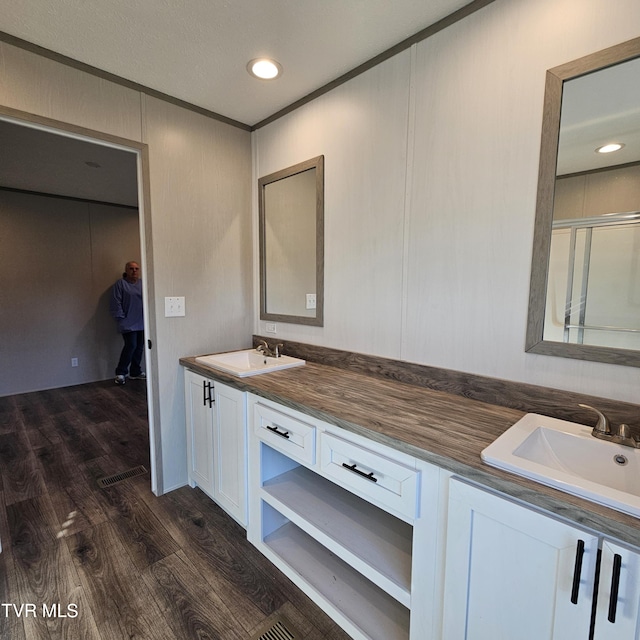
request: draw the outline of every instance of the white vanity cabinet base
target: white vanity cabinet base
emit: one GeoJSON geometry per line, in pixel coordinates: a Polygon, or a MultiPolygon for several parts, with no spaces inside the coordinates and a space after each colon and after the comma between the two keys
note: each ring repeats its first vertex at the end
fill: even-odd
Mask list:
{"type": "Polygon", "coordinates": [[[636,551],[632,551],[605,538],[602,543],[602,553],[594,640],[637,640],[640,636],[640,582],[638,578],[640,574],[640,554],[636,551]],[[614,611],[610,611],[612,602],[612,587],[616,582],[618,587],[617,598],[617,605],[614,611]],[[617,582],[614,575],[615,556],[619,556],[620,567],[617,582]],[[614,622],[608,620],[611,612],[614,622]]]}
{"type": "Polygon", "coordinates": [[[247,448],[246,393],[185,369],[184,373],[186,414],[188,482],[191,487],[198,486],[242,526],[247,527],[247,448]]]}
{"type": "Polygon", "coordinates": [[[213,438],[214,466],[214,500],[243,527],[247,527],[247,476],[246,393],[215,381],[215,405],[216,417],[213,438]]]}
{"type": "Polygon", "coordinates": [[[442,509],[447,507],[441,498],[441,470],[412,456],[269,400],[248,394],[248,410],[252,420],[249,447],[249,494],[250,510],[248,539],[355,640],[440,640],[442,565],[442,509]],[[275,427],[291,437],[279,436],[267,427],[275,427]],[[290,446],[295,434],[303,436],[295,446],[290,446]],[[378,482],[365,477],[371,472],[378,482]],[[343,467],[343,462],[359,471],[343,467]]]}
{"type": "Polygon", "coordinates": [[[454,479],[450,482],[443,630],[445,640],[494,640],[498,638],[516,638],[520,640],[547,640],[588,639],[589,635],[594,580],[598,546],[597,536],[488,492],[454,479]],[[571,601],[578,540],[585,542],[577,603],[571,601]]]}
{"type": "Polygon", "coordinates": [[[264,543],[273,555],[277,565],[291,578],[319,605],[329,605],[335,620],[337,612],[343,618],[337,622],[351,635],[358,640],[377,638],[388,640],[406,640],[409,636],[409,610],[401,605],[338,558],[322,545],[293,524],[287,523],[265,538],[264,543]],[[305,576],[301,582],[299,576],[305,576]]]}
{"type": "Polygon", "coordinates": [[[303,467],[299,467],[264,483],[263,488],[264,500],[338,556],[404,605],[410,607],[412,527],[309,470],[303,467]]]}
{"type": "Polygon", "coordinates": [[[188,462],[188,482],[191,487],[199,486],[210,498],[214,497],[213,439],[214,435],[216,415],[214,408],[208,401],[204,384],[211,381],[189,370],[184,371],[188,462]]]}

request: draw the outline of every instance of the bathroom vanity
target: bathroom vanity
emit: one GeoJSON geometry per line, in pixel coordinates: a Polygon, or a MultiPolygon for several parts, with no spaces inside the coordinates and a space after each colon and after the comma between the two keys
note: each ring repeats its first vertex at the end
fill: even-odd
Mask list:
{"type": "Polygon", "coordinates": [[[528,640],[554,639],[637,640],[640,627],[640,520],[483,464],[479,453],[523,416],[523,412],[425,388],[311,362],[302,367],[242,379],[184,357],[190,479],[247,528],[248,539],[356,640],[479,640],[506,637],[528,640]],[[196,414],[214,409],[208,405],[207,381],[213,385],[214,406],[235,406],[203,421],[193,420],[196,414]],[[234,499],[229,503],[220,491],[231,475],[234,499]],[[238,504],[247,504],[246,518],[239,517],[238,504]],[[593,596],[597,589],[597,602],[592,612],[593,596]]]}
{"type": "Polygon", "coordinates": [[[198,486],[240,524],[247,527],[247,470],[246,393],[190,370],[185,370],[185,391],[189,482],[192,487],[198,486]]]}
{"type": "MultiPolygon", "coordinates": [[[[433,574],[435,530],[439,480],[438,469],[414,458],[258,396],[249,394],[252,435],[249,441],[250,524],[247,538],[318,604],[327,611],[355,638],[410,638],[410,625],[416,626],[418,618],[411,620],[411,602],[431,602],[430,584],[422,578],[433,574]],[[423,543],[427,544],[421,551],[426,563],[421,567],[415,567],[413,553],[423,543]]],[[[424,630],[414,637],[430,637],[430,630],[424,630]]]]}

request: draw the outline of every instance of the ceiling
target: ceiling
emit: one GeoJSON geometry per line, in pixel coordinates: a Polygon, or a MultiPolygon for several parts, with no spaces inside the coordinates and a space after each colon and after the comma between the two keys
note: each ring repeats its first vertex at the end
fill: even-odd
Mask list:
{"type": "MultiPolygon", "coordinates": [[[[45,49],[251,127],[468,4],[470,0],[223,0],[25,0],[0,0],[0,31],[45,49]],[[258,80],[250,76],[245,67],[252,58],[270,56],[283,66],[283,76],[271,82],[258,80]]],[[[135,154],[0,121],[0,186],[134,206],[138,203],[135,154]]]]}
{"type": "MultiPolygon", "coordinates": [[[[0,0],[0,31],[124,79],[251,127],[465,6],[468,0],[244,0],[57,0],[0,0]],[[248,60],[265,55],[275,58],[285,69],[281,77],[271,82],[254,79],[245,71],[248,60]]],[[[137,206],[136,154],[0,121],[0,186],[137,206]]],[[[591,125],[615,122],[620,138],[624,126],[636,134],[635,142],[627,146],[616,162],[637,161],[640,150],[638,62],[626,65],[633,79],[620,79],[618,70],[588,76],[577,81],[571,117],[563,111],[563,146],[559,161],[560,174],[595,168],[594,141],[605,135],[599,130],[594,133],[591,125]],[[605,92],[600,84],[603,74],[616,85],[628,87],[627,95],[605,92]],[[605,116],[598,110],[618,108],[615,119],[610,110],[605,116]],[[577,154],[578,143],[588,151],[577,154]]]]}
{"type": "Polygon", "coordinates": [[[253,125],[353,69],[468,4],[470,0],[137,0],[20,0],[0,0],[0,31],[247,125],[253,125]],[[262,56],[272,57],[283,66],[283,76],[270,82],[254,79],[245,68],[250,60],[262,56]]]}
{"type": "Polygon", "coordinates": [[[23,126],[0,119],[0,187],[130,206],[137,206],[138,200],[136,154],[100,144],[96,144],[68,136],[52,133],[28,126],[23,126]]]}

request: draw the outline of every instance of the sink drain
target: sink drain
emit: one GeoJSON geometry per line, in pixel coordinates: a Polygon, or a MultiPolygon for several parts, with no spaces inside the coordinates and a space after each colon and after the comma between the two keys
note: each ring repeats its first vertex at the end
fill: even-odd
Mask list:
{"type": "Polygon", "coordinates": [[[628,459],[625,455],[621,454],[615,454],[613,458],[614,461],[617,465],[622,466],[628,464],[628,459]]]}

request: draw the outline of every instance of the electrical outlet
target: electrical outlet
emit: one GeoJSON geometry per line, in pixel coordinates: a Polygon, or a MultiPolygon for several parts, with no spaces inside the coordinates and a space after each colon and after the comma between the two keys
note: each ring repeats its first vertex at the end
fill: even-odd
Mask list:
{"type": "Polygon", "coordinates": [[[268,322],[265,325],[265,332],[274,334],[277,332],[277,328],[276,323],[268,322]]]}
{"type": "Polygon", "coordinates": [[[315,309],[316,307],[316,294],[314,293],[307,293],[306,296],[306,309],[315,309]]]}
{"type": "Polygon", "coordinates": [[[71,361],[71,366],[74,367],[78,367],[78,358],[72,358],[71,361]]]}
{"type": "Polygon", "coordinates": [[[185,297],[179,297],[175,296],[173,297],[165,297],[165,317],[180,317],[185,316],[185,297]]]}

